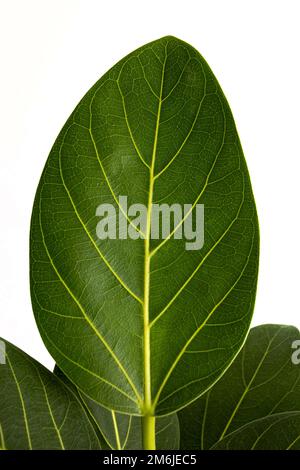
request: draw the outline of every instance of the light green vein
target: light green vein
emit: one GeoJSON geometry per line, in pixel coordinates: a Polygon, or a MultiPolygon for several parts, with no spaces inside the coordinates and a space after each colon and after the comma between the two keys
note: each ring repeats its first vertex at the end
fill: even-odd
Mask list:
{"type": "Polygon", "coordinates": [[[64,179],[61,164],[61,148],[60,146],[59,155],[59,167],[61,179],[65,190],[67,194],[75,213],[85,232],[90,240],[96,251],[99,255],[102,260],[110,271],[118,281],[123,288],[137,301],[142,304],[142,300],[132,291],[118,274],[114,270],[101,251],[94,240],[86,226],[79,213],[73,199],[64,179]]]}
{"type": "Polygon", "coordinates": [[[65,413],[64,417],[58,429],[59,429],[60,432],[63,428],[65,424],[68,417],[69,411],[71,406],[71,402],[70,399],[66,410],[65,413]]]}
{"type": "Polygon", "coordinates": [[[40,304],[40,309],[44,312],[50,313],[54,315],[55,316],[62,318],[75,320],[79,320],[83,321],[84,319],[84,317],[80,316],[74,316],[61,314],[52,310],[47,309],[43,307],[40,304]]]}
{"type": "Polygon", "coordinates": [[[124,442],[122,448],[122,450],[126,449],[126,447],[129,437],[132,425],[132,421],[133,419],[132,415],[129,415],[129,419],[127,431],[124,442]]]}
{"type": "Polygon", "coordinates": [[[206,92],[207,80],[206,75],[203,68],[203,66],[201,63],[202,72],[203,70],[204,82],[204,88],[203,95],[200,101],[194,120],[190,129],[187,135],[184,140],[175,154],[168,162],[162,170],[154,176],[154,180],[161,176],[174,161],[180,153],[183,148],[188,140],[192,132],[197,121],[199,115],[202,108],[202,105],[206,96],[206,92]]]}
{"type": "Polygon", "coordinates": [[[252,391],[263,386],[264,386],[270,382],[272,382],[286,367],[290,362],[290,358],[288,358],[286,362],[276,371],[276,373],[263,382],[262,382],[255,386],[251,388],[252,391]]]}
{"type": "MultiPolygon", "coordinates": [[[[159,429],[156,433],[156,438],[159,434],[160,435],[165,432],[168,428],[172,426],[172,422],[168,422],[165,426],[159,429]]],[[[162,419],[161,417],[160,419],[162,419]]]]}
{"type": "Polygon", "coordinates": [[[0,424],[0,436],[1,446],[1,450],[7,450],[6,447],[5,442],[4,435],[1,423],[0,424]]]}
{"type": "Polygon", "coordinates": [[[124,96],[120,87],[119,80],[124,67],[125,66],[127,62],[124,62],[119,73],[118,79],[116,81],[119,92],[121,97],[124,114],[125,121],[128,129],[131,140],[138,156],[144,165],[150,170],[150,167],[144,159],[138,147],[133,135],[129,122],[126,107],[124,96]]]}
{"type": "Polygon", "coordinates": [[[143,327],[144,342],[143,347],[144,369],[144,409],[143,411],[145,415],[151,415],[152,408],[151,375],[151,347],[149,314],[150,306],[150,262],[151,264],[150,249],[151,221],[154,186],[154,181],[155,163],[157,150],[159,129],[162,104],[162,98],[165,70],[167,56],[166,45],[165,47],[165,59],[162,68],[161,76],[160,95],[157,112],[157,118],[156,122],[150,171],[149,184],[149,190],[147,210],[147,231],[144,243],[144,284],[143,327]]]}
{"type": "Polygon", "coordinates": [[[119,431],[116,416],[116,414],[114,410],[111,410],[111,412],[113,424],[116,440],[116,446],[117,450],[121,450],[122,448],[120,441],[119,431]]]}
{"type": "Polygon", "coordinates": [[[145,234],[135,225],[124,210],[119,201],[113,189],[106,172],[99,154],[97,146],[93,135],[92,128],[92,107],[94,96],[93,96],[92,100],[91,100],[89,108],[90,114],[90,121],[89,128],[88,128],[90,136],[95,152],[97,159],[98,162],[104,177],[107,185],[117,205],[124,216],[128,222],[142,237],[143,238],[145,238],[145,234]]]}
{"type": "Polygon", "coordinates": [[[62,284],[81,312],[89,326],[100,340],[112,357],[121,371],[124,375],[130,385],[136,396],[139,401],[141,401],[141,398],[136,388],[128,374],[126,370],[117,357],[112,349],[91,320],[85,311],[83,307],[77,298],[66,283],[62,277],[53,260],[50,254],[47,246],[45,240],[41,222],[41,209],[40,211],[40,220],[39,220],[42,239],[45,250],[51,265],[59,279],[62,284]]]}
{"type": "MultiPolygon", "coordinates": [[[[90,428],[91,419],[89,418],[93,418],[94,422],[97,424],[94,418],[85,405],[80,394],[80,390],[75,388],[76,392],[75,394],[74,388],[70,387],[69,383],[63,380],[55,374],[56,379],[62,384],[64,388],[66,388],[74,400],[78,405],[86,420],[86,424],[90,429],[89,435],[90,447],[92,443],[90,436],[90,432],[92,431],[94,437],[98,443],[101,449],[101,444],[97,435],[96,430],[93,426],[90,428]]],[[[71,404],[72,403],[69,397],[68,398],[69,402],[65,414],[64,418],[58,430],[60,430],[64,427],[71,404]]]]}
{"type": "Polygon", "coordinates": [[[28,440],[29,449],[32,450],[32,444],[27,415],[25,404],[20,385],[19,384],[14,369],[7,353],[6,352],[7,361],[9,365],[16,385],[21,404],[23,415],[25,426],[27,436],[28,440]]]}
{"type": "MultiPolygon", "coordinates": [[[[219,366],[216,370],[214,370],[207,375],[190,381],[185,383],[185,384],[171,392],[160,401],[160,404],[168,400],[172,396],[191,386],[204,380],[208,380],[212,377],[217,377],[212,384],[213,385],[214,385],[230,364],[226,361],[219,366]]],[[[189,405],[189,404],[193,403],[193,399],[183,404],[180,409],[182,409],[189,405]]],[[[160,407],[160,411],[164,411],[167,410],[167,415],[169,412],[168,408],[169,407],[165,408],[160,407]]]]}
{"type": "Polygon", "coordinates": [[[205,405],[203,417],[201,425],[201,450],[204,450],[204,436],[206,423],[208,407],[210,392],[211,392],[211,388],[207,393],[205,401],[205,405]]]}
{"type": "MultiPolygon", "coordinates": [[[[172,373],[176,367],[178,363],[188,347],[200,332],[204,328],[208,321],[217,309],[221,306],[228,296],[234,289],[242,277],[248,264],[249,260],[252,250],[254,237],[252,237],[252,242],[246,262],[241,272],[233,284],[220,300],[209,313],[206,318],[202,323],[195,331],[188,340],[177,356],[175,360],[172,364],[169,370],[165,376],[159,388],[153,403],[155,409],[158,402],[161,394],[172,373]]],[[[166,400],[166,396],[165,398],[161,402],[166,400]]],[[[176,393],[175,390],[172,394],[176,393]]]]}
{"type": "Polygon", "coordinates": [[[194,202],[191,208],[187,212],[183,218],[163,241],[153,249],[150,255],[154,256],[161,247],[170,239],[191,213],[203,195],[208,186],[211,175],[221,152],[224,146],[226,133],[226,120],[224,110],[222,105],[224,120],[223,135],[221,144],[219,149],[216,155],[212,165],[208,173],[203,187],[201,191],[194,202]]]}
{"type": "Polygon", "coordinates": [[[230,230],[238,218],[244,201],[244,192],[243,194],[243,198],[238,210],[237,214],[235,217],[222,234],[202,259],[201,261],[188,278],[181,287],[176,293],[173,297],[158,315],[151,321],[150,327],[152,328],[155,323],[159,320],[170,307],[176,299],[186,287],[190,282],[196,274],[207,259],[215,249],[230,230]]]}
{"type": "Polygon", "coordinates": [[[223,431],[221,435],[220,436],[219,440],[223,439],[227,432],[235,416],[251,387],[251,386],[255,379],[265,360],[269,352],[271,346],[273,342],[276,338],[279,333],[279,331],[277,331],[270,341],[265,351],[254,372],[243,393],[237,403],[225,426],[223,431]]]}
{"type": "Polygon", "coordinates": [[[241,364],[241,374],[242,380],[244,387],[247,387],[245,372],[245,361],[246,347],[245,345],[242,351],[241,364]]]}
{"type": "Polygon", "coordinates": [[[143,74],[144,79],[146,82],[149,88],[153,95],[156,99],[159,99],[159,97],[155,91],[154,90],[145,73],[145,71],[139,55],[138,54],[137,58],[140,64],[143,74]]]}
{"type": "Polygon", "coordinates": [[[54,428],[58,438],[62,450],[65,450],[65,448],[60,431],[55,420],[52,410],[46,388],[43,381],[41,376],[39,370],[35,367],[44,392],[46,402],[49,412],[53,425],[54,428]]]}
{"type": "Polygon", "coordinates": [[[276,414],[275,413],[275,411],[285,399],[288,395],[294,392],[295,388],[298,383],[300,379],[300,374],[296,379],[291,389],[288,390],[274,406],[268,415],[276,414]]]}
{"type": "Polygon", "coordinates": [[[163,102],[168,99],[173,92],[176,88],[180,82],[183,75],[187,67],[190,63],[191,62],[191,58],[189,54],[189,59],[183,67],[178,79],[169,92],[162,100],[162,102],[163,102]]]}
{"type": "MultiPolygon", "coordinates": [[[[75,365],[90,375],[96,378],[110,387],[114,389],[118,392],[123,395],[128,399],[136,404],[135,400],[129,395],[117,386],[110,382],[105,379],[94,372],[86,368],[69,357],[52,341],[43,327],[41,323],[40,326],[43,331],[43,332],[47,339],[50,343],[59,353],[62,356],[69,362],[75,365]]],[[[66,376],[72,383],[72,379],[64,372],[66,376]]]]}
{"type": "MultiPolygon", "coordinates": [[[[254,450],[257,445],[262,438],[266,435],[269,430],[281,421],[284,420],[285,416],[283,416],[283,418],[271,423],[256,439],[252,445],[250,450],[254,450]]],[[[232,435],[233,438],[236,432],[237,433],[245,428],[247,428],[247,424],[236,431],[232,433],[229,433],[228,437],[232,435]]],[[[261,421],[265,420],[262,418],[263,419],[259,419],[255,420],[252,422],[253,424],[257,422],[258,423],[261,421]]],[[[293,415],[293,413],[290,414],[293,415]]],[[[280,415],[279,418],[281,418],[280,415]]],[[[281,414],[280,412],[279,415],[281,414]]]]}
{"type": "MultiPolygon", "coordinates": [[[[78,389],[77,390],[82,402],[81,404],[82,408],[86,414],[89,421],[92,420],[95,425],[96,428],[100,431],[101,435],[108,446],[113,450],[114,448],[112,444],[109,440],[106,434],[104,429],[102,429],[100,424],[98,420],[97,420],[92,412],[85,402],[84,398],[85,394],[78,389]]],[[[112,410],[108,410],[106,411],[110,411],[112,410]]]]}
{"type": "MultiPolygon", "coordinates": [[[[256,439],[252,445],[250,450],[254,450],[257,445],[259,442],[268,431],[276,424],[277,424],[278,420],[276,423],[271,423],[256,439]]],[[[237,432],[237,434],[239,430],[238,428],[237,432]]],[[[260,420],[256,420],[254,421],[258,421],[260,420]]],[[[230,437],[230,434],[229,435],[230,437]]]]}
{"type": "Polygon", "coordinates": [[[296,443],[300,438],[300,433],[290,444],[286,449],[286,450],[290,450],[296,443]]]}

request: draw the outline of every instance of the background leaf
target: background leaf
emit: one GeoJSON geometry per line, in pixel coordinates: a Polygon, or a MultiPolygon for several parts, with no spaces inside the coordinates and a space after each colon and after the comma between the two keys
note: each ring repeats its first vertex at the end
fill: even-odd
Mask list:
{"type": "MultiPolygon", "coordinates": [[[[91,398],[108,408],[131,414],[169,414],[191,402],[213,384],[230,364],[241,347],[249,327],[255,298],[258,261],[258,229],[256,211],[247,169],[231,112],[220,86],[205,61],[194,48],[176,38],[166,37],[142,47],[121,60],[94,85],[71,114],[53,146],[38,187],[32,216],[31,237],[31,294],[36,320],[46,346],[65,375],[91,398]],[[153,203],[192,204],[194,217],[197,203],[205,205],[204,247],[200,250],[186,250],[186,239],[149,239],[151,225],[147,224],[145,239],[98,239],[96,209],[102,203],[111,203],[118,209],[119,195],[128,196],[128,204],[141,203],[148,207],[149,220],[153,203]]],[[[128,217],[131,231],[137,234],[133,221],[128,217]]],[[[182,228],[183,218],[175,227],[177,233],[182,228]]]]}
{"type": "Polygon", "coordinates": [[[0,364],[0,448],[7,450],[16,450],[21,449],[30,450],[45,449],[50,450],[55,449],[59,450],[66,449],[100,449],[100,443],[85,411],[74,393],[64,386],[62,381],[29,356],[11,344],[5,341],[6,351],[6,364],[0,364]]]}
{"type": "MultiPolygon", "coordinates": [[[[73,389],[77,393],[79,398],[87,409],[91,420],[95,423],[102,437],[107,444],[108,448],[115,449],[134,450],[143,449],[142,436],[142,423],[140,417],[123,414],[107,409],[90,399],[84,394],[76,389],[74,385],[68,380],[56,365],[54,373],[63,380],[65,384],[73,389]]],[[[156,450],[175,450],[179,449],[180,441],[180,437],[179,422],[176,413],[163,417],[156,418],[156,450]]]]}
{"type": "MultiPolygon", "coordinates": [[[[234,434],[233,440],[224,440],[225,444],[239,446],[238,440],[241,436],[241,449],[245,442],[250,442],[250,437],[243,441],[248,432],[252,436],[267,429],[268,423],[277,423],[277,418],[260,421],[262,418],[287,412],[300,411],[300,365],[294,364],[291,359],[293,351],[292,346],[293,342],[300,339],[299,329],[291,326],[273,325],[263,325],[251,329],[245,345],[234,362],[217,384],[204,395],[187,408],[179,412],[181,435],[181,449],[208,449],[228,435],[243,427],[243,432],[234,434]],[[256,421],[252,426],[251,421],[256,421]]],[[[299,423],[298,415],[292,415],[291,419],[284,420],[273,428],[277,429],[285,423],[294,427],[299,423]]],[[[271,443],[272,433],[268,433],[268,439],[259,442],[271,443]]],[[[274,445],[279,445],[279,437],[274,441],[274,445]]],[[[284,440],[281,445],[286,445],[284,440]]]]}
{"type": "Polygon", "coordinates": [[[300,450],[300,412],[290,412],[277,414],[263,418],[259,420],[253,421],[227,436],[216,444],[212,449],[217,450],[300,450]]]}

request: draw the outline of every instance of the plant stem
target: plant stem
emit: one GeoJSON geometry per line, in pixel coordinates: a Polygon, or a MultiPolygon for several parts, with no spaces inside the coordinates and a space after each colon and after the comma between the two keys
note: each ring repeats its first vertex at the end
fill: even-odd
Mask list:
{"type": "Polygon", "coordinates": [[[155,416],[147,415],[146,415],[142,417],[143,437],[143,449],[146,450],[155,450],[156,448],[155,431],[155,416]]]}

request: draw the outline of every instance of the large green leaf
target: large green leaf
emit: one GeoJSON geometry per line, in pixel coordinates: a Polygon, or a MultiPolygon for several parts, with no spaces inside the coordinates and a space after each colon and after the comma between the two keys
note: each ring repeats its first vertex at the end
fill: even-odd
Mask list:
{"type": "MultiPolygon", "coordinates": [[[[244,448],[244,438],[249,430],[251,436],[255,436],[258,431],[268,429],[264,427],[268,420],[259,421],[271,415],[295,411],[300,412],[300,365],[292,361],[293,345],[300,337],[298,329],[292,326],[272,325],[262,325],[252,329],[244,347],[234,362],[217,384],[203,396],[178,414],[180,423],[182,449],[209,449],[216,443],[246,425],[241,433],[234,433],[234,439],[225,439],[226,444],[239,446],[238,440],[241,435],[241,448],[244,448]]],[[[288,420],[276,425],[276,429],[291,421],[288,420]]],[[[274,444],[279,446],[279,437],[274,444]]],[[[299,415],[295,422],[300,424],[299,415]]],[[[270,419],[270,424],[278,421],[270,419]]],[[[273,433],[268,433],[268,440],[273,433]]],[[[266,439],[259,442],[266,444],[266,439]]],[[[300,426],[297,431],[300,435],[300,426]]],[[[281,445],[286,445],[284,440],[281,445]]]]}
{"type": "Polygon", "coordinates": [[[273,415],[254,421],[244,426],[226,437],[217,443],[212,449],[217,450],[300,450],[300,412],[288,412],[273,415]]]}
{"type": "MultiPolygon", "coordinates": [[[[250,323],[255,296],[258,260],[258,229],[256,211],[247,169],[231,111],[219,85],[207,64],[195,49],[176,38],[166,37],[141,47],[119,62],[94,85],[71,114],[52,148],[36,194],[31,227],[31,293],[36,320],[46,346],[65,375],[91,398],[108,408],[131,414],[169,414],[195,399],[212,385],[230,364],[242,345],[250,323]],[[199,202],[205,206],[205,241],[202,250],[186,250],[186,239],[164,238],[150,240],[151,212],[154,203],[193,204],[193,217],[199,202]],[[118,209],[118,197],[128,196],[128,206],[139,202],[149,208],[145,238],[98,240],[96,229],[99,219],[95,211],[100,204],[112,204],[118,209]]],[[[141,229],[127,215],[132,232],[139,236],[141,229]]],[[[189,215],[175,225],[176,235],[189,215]]]]}
{"type": "Polygon", "coordinates": [[[29,356],[11,344],[5,341],[6,357],[6,363],[0,365],[0,448],[7,450],[66,449],[100,449],[100,442],[86,413],[76,395],[65,386],[62,381],[29,356]]]}
{"type": "MultiPolygon", "coordinates": [[[[91,420],[97,427],[100,434],[109,448],[117,450],[134,450],[143,449],[142,428],[142,424],[141,417],[133,416],[126,414],[116,412],[103,407],[88,397],[80,391],[71,383],[57,366],[55,366],[54,373],[70,388],[74,391],[88,412],[91,420]]],[[[179,449],[180,441],[180,432],[178,419],[176,413],[175,414],[157,418],[155,425],[156,429],[156,450],[175,450],[179,449]]]]}

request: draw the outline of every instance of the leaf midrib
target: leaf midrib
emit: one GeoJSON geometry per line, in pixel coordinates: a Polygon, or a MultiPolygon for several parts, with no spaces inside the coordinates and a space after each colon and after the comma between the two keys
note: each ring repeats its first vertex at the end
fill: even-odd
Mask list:
{"type": "Polygon", "coordinates": [[[158,137],[162,103],[162,99],[164,79],[165,69],[167,57],[167,51],[165,45],[165,56],[162,68],[160,91],[157,114],[151,163],[149,179],[149,189],[147,211],[147,225],[146,236],[144,242],[144,299],[143,308],[144,330],[143,332],[144,336],[143,352],[144,356],[144,409],[143,411],[145,415],[151,415],[155,414],[152,403],[151,382],[151,357],[150,326],[150,313],[149,309],[150,293],[150,266],[151,260],[150,245],[151,223],[154,184],[155,180],[155,164],[157,149],[158,137]]]}

